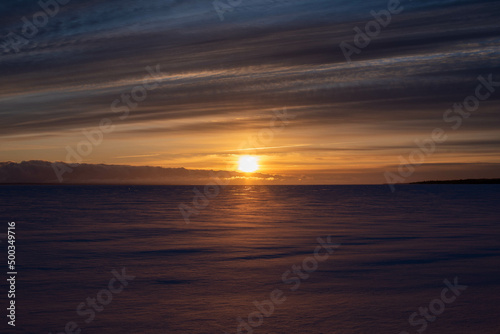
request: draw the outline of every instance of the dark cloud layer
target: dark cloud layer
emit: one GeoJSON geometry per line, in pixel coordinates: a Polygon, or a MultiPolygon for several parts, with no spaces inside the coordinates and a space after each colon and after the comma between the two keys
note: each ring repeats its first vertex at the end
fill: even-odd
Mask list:
{"type": "MultiPolygon", "coordinates": [[[[28,183],[45,184],[49,183],[64,184],[164,184],[175,185],[196,184],[200,185],[211,184],[230,184],[238,184],[246,175],[236,172],[197,170],[190,170],[183,168],[168,168],[141,166],[90,164],[70,165],[61,162],[33,161],[24,161],[20,163],[8,162],[0,162],[0,184],[24,184],[28,183]],[[61,175],[59,179],[57,174],[61,175]]],[[[249,176],[263,183],[282,182],[286,180],[290,181],[293,179],[275,175],[270,175],[259,173],[254,173],[249,176]]]]}

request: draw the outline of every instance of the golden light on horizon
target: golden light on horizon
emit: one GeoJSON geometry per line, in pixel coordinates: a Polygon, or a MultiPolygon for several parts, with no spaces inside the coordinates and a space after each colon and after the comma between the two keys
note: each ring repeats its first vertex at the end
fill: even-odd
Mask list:
{"type": "Polygon", "coordinates": [[[238,169],[241,171],[246,173],[250,173],[254,172],[259,169],[258,158],[254,156],[244,155],[246,156],[242,156],[239,158],[238,169]]]}

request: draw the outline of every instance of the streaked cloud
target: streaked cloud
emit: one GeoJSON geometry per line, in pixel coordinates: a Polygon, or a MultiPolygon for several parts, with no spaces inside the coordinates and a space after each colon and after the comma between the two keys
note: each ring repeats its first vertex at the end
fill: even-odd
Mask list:
{"type": "MultiPolygon", "coordinates": [[[[479,75],[493,74],[494,80],[500,81],[500,3],[493,1],[401,1],[405,9],[348,65],[338,45],[343,41],[353,41],[355,26],[362,26],[372,19],[369,11],[386,9],[387,1],[307,0],[266,0],[244,1],[221,22],[210,1],[112,1],[71,2],[63,7],[20,53],[0,51],[0,70],[3,78],[0,93],[0,160],[65,160],[65,145],[76,145],[82,138],[82,130],[98,126],[101,119],[110,118],[116,127],[84,162],[91,163],[149,164],[163,166],[215,169],[224,168],[232,154],[238,154],[240,143],[268,125],[273,109],[286,107],[296,117],[270,144],[257,148],[265,159],[267,172],[280,174],[284,172],[310,174],[329,168],[331,180],[337,182],[336,173],[344,175],[357,164],[366,174],[365,182],[375,182],[375,174],[398,162],[398,155],[407,153],[415,139],[424,138],[436,127],[444,127],[442,116],[444,111],[474,92],[479,75]],[[146,67],[161,66],[160,87],[152,92],[123,120],[111,111],[111,103],[145,81],[146,67]]],[[[500,134],[499,92],[481,104],[480,108],[457,132],[450,132],[450,140],[439,148],[428,164],[449,162],[470,170],[470,163],[498,163],[500,134]]],[[[0,4],[1,36],[22,30],[22,16],[29,17],[41,9],[34,3],[24,1],[8,1],[0,4]]]]}

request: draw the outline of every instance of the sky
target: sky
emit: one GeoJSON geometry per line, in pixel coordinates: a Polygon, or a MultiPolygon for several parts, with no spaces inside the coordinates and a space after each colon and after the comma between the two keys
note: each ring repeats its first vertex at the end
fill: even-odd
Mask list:
{"type": "Polygon", "coordinates": [[[260,173],[280,176],[292,183],[335,184],[384,183],[390,180],[405,182],[438,179],[500,177],[500,83],[500,8],[499,1],[444,1],[260,0],[222,1],[127,0],[89,1],[63,0],[55,7],[55,1],[15,0],[0,3],[0,161],[36,161],[182,168],[200,170],[236,170],[241,154],[258,157],[260,173]],[[382,23],[374,24],[376,15],[389,10],[392,16],[378,16],[382,23]],[[366,32],[367,24],[376,30],[366,32]],[[466,101],[473,105],[464,110],[466,101]]]}

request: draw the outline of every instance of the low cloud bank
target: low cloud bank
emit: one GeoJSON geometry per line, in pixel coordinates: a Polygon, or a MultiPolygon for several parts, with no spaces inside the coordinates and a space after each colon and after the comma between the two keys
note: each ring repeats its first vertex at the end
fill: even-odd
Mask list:
{"type": "Polygon", "coordinates": [[[54,183],[73,184],[173,184],[177,185],[186,184],[205,184],[215,177],[228,179],[232,185],[250,181],[269,184],[282,182],[290,179],[282,176],[258,173],[247,174],[243,173],[228,171],[198,170],[190,170],[183,168],[169,168],[145,166],[92,164],[81,164],[76,167],[72,167],[66,163],[60,162],[54,163],[47,161],[32,160],[19,162],[0,162],[0,184],[31,184],[35,183],[46,184],[54,183]],[[55,168],[72,170],[71,172],[65,173],[61,183],[55,173],[55,168]]]}

